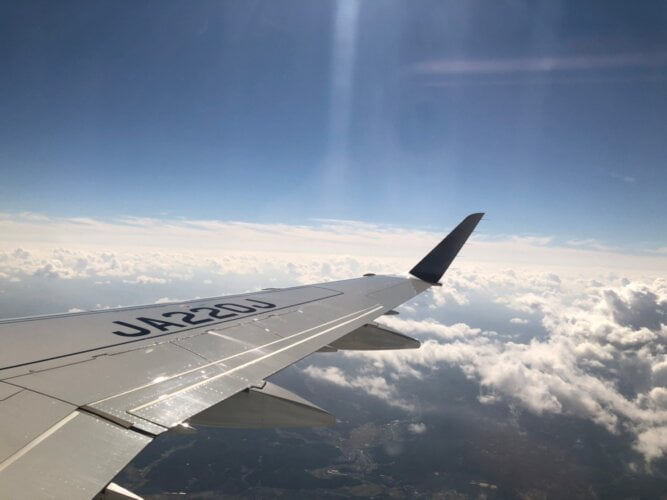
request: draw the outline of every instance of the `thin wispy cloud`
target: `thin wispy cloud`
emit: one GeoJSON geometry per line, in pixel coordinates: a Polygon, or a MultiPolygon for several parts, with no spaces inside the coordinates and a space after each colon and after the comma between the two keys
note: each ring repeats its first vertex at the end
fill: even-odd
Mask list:
{"type": "Polygon", "coordinates": [[[575,247],[588,248],[596,250],[605,251],[614,251],[618,250],[618,249],[609,245],[606,245],[592,238],[588,238],[584,239],[573,239],[566,242],[567,245],[575,247]]]}
{"type": "Polygon", "coordinates": [[[662,68],[667,66],[667,52],[648,53],[595,54],[561,57],[507,58],[485,59],[440,59],[418,63],[414,67],[414,71],[421,74],[462,76],[469,75],[498,75],[520,73],[552,73],[568,71],[612,70],[617,69],[643,69],[662,68]]]}
{"type": "Polygon", "coordinates": [[[626,183],[633,183],[636,181],[635,177],[627,175],[620,174],[616,172],[613,172],[610,174],[612,178],[619,180],[626,183]]]}

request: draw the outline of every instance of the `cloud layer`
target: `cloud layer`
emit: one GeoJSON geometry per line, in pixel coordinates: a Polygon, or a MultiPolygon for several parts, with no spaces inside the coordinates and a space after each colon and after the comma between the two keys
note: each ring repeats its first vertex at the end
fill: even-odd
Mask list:
{"type": "MultiPolygon", "coordinates": [[[[266,266],[279,267],[302,279],[349,277],[365,272],[401,273],[408,269],[443,237],[445,233],[368,224],[351,221],[319,220],[307,225],[263,224],[226,221],[176,219],[172,220],[127,217],[107,220],[78,217],[58,218],[29,213],[14,214],[0,213],[0,278],[20,278],[30,275],[70,279],[91,277],[106,278],[121,277],[130,281],[166,280],[191,275],[195,269],[214,274],[239,273],[260,274],[266,266]]],[[[558,243],[548,236],[533,237],[519,236],[492,237],[475,234],[455,264],[456,268],[475,266],[494,272],[506,268],[552,269],[561,275],[582,274],[593,276],[613,272],[632,277],[649,277],[667,271],[667,257],[658,250],[647,250],[642,254],[623,254],[598,244],[588,245],[574,241],[558,243]]]]}
{"type": "Polygon", "coordinates": [[[372,391],[360,384],[359,388],[392,404],[406,409],[407,405],[394,385],[406,378],[417,378],[429,383],[442,366],[455,366],[480,385],[479,402],[486,404],[509,404],[535,414],[564,414],[591,420],[614,434],[630,434],[634,441],[634,447],[648,462],[667,454],[667,329],[665,315],[667,308],[667,281],[661,278],[645,282],[633,282],[620,278],[610,278],[607,283],[582,279],[562,280],[553,273],[508,272],[487,276],[477,274],[462,276],[455,272],[448,281],[455,292],[438,290],[417,308],[413,304],[398,317],[387,317],[380,320],[387,326],[422,339],[424,344],[420,350],[363,353],[347,352],[346,356],[360,361],[356,372],[342,373],[336,381],[332,379],[326,368],[306,369],[307,374],[344,386],[359,377],[383,378],[391,383],[382,392],[372,391]],[[442,302],[447,300],[461,302],[485,300],[503,306],[511,318],[504,324],[498,321],[498,332],[476,328],[474,314],[470,314],[469,323],[447,323],[421,317],[425,309],[432,314],[442,302]],[[535,318],[544,333],[522,338],[518,330],[530,328],[529,318],[535,318]]]}
{"type": "MultiPolygon", "coordinates": [[[[480,386],[479,401],[484,404],[506,404],[536,414],[564,414],[590,420],[614,434],[631,436],[636,452],[649,462],[667,454],[667,281],[662,277],[667,269],[667,257],[658,252],[633,255],[620,253],[596,242],[556,242],[550,237],[476,237],[468,244],[440,287],[401,309],[401,316],[382,319],[389,326],[423,340],[421,350],[344,354],[352,369],[343,371],[336,365],[336,355],[305,366],[308,377],[372,395],[412,415],[420,406],[417,395],[401,393],[402,380],[431,380],[444,367],[455,367],[480,386]]],[[[344,221],[315,221],[309,226],[190,220],[53,218],[35,214],[0,214],[0,295],[3,299],[0,312],[4,317],[171,300],[355,277],[367,272],[395,274],[407,269],[443,236],[437,233],[344,221]]],[[[425,425],[415,424],[412,433],[429,432],[425,425]]]]}

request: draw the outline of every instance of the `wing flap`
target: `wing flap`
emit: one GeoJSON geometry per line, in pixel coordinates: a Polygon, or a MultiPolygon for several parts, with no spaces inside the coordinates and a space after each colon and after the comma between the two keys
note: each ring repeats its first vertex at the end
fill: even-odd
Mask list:
{"type": "Polygon", "coordinates": [[[7,379],[12,383],[81,406],[112,397],[133,388],[148,385],[170,377],[175,374],[200,367],[207,363],[206,359],[177,345],[166,342],[118,354],[100,356],[94,359],[7,379]]]}
{"type": "Polygon", "coordinates": [[[134,394],[131,399],[142,402],[135,406],[128,406],[128,398],[122,398],[110,403],[117,407],[124,408],[132,414],[165,427],[172,427],[186,420],[196,414],[253,385],[261,385],[265,378],[299,360],[367,322],[382,312],[383,306],[373,306],[344,315],[335,320],[315,326],[270,343],[218,361],[215,365],[221,372],[192,381],[188,384],[178,383],[174,391],[167,391],[162,387],[151,388],[156,397],[146,399],[145,394],[134,394]]]}
{"type": "Polygon", "coordinates": [[[126,408],[125,411],[161,426],[171,428],[183,422],[191,417],[253,385],[258,383],[230,374],[229,375],[213,377],[209,380],[205,379],[190,385],[186,385],[171,392],[166,392],[135,407],[126,408]]]}
{"type": "Polygon", "coordinates": [[[0,386],[5,395],[11,391],[11,395],[0,401],[0,466],[13,455],[18,452],[34,439],[58,422],[74,411],[76,407],[49,397],[2,383],[0,386]]]}
{"type": "Polygon", "coordinates": [[[333,416],[319,407],[287,390],[267,381],[262,388],[253,388],[243,391],[192,417],[188,423],[195,425],[234,428],[280,428],[303,427],[324,427],[333,425],[336,421],[333,416]]]}
{"type": "Polygon", "coordinates": [[[412,349],[419,348],[421,344],[418,340],[374,323],[370,323],[362,326],[330,344],[331,348],[343,350],[381,350],[412,349]]]}
{"type": "Polygon", "coordinates": [[[150,438],[79,411],[74,406],[50,397],[0,382],[0,395],[5,396],[0,402],[0,498],[23,499],[60,498],[76,499],[91,498],[99,491],[149,442],[150,438]]]}
{"type": "Polygon", "coordinates": [[[76,500],[92,498],[138,453],[150,442],[150,438],[120,427],[98,418],[78,411],[74,411],[47,429],[16,453],[0,464],[0,498],[22,499],[63,498],[76,500]]]}

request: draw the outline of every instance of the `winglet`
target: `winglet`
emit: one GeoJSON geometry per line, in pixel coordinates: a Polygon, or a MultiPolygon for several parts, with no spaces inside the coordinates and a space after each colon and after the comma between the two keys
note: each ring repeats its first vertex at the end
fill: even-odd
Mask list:
{"type": "Polygon", "coordinates": [[[437,285],[440,279],[450,265],[477,225],[484,215],[483,213],[476,213],[468,216],[429,253],[415,266],[410,270],[410,274],[433,285],[437,285]]]}

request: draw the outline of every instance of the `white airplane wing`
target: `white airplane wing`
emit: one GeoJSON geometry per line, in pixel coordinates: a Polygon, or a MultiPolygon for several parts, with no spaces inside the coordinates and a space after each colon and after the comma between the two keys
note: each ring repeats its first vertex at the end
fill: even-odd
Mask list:
{"type": "Polygon", "coordinates": [[[438,282],[483,215],[474,213],[465,219],[410,272],[415,277],[405,278],[372,275],[349,280],[183,302],[0,321],[0,498],[112,498],[135,498],[109,481],[157,435],[179,425],[205,425],[227,427],[256,427],[330,425],[334,420],[331,414],[287,391],[265,381],[268,377],[314,352],[342,349],[390,349],[419,347],[419,342],[372,322],[438,282]]]}

